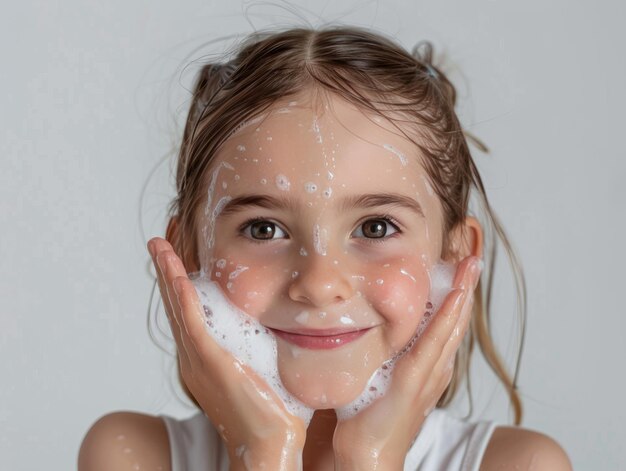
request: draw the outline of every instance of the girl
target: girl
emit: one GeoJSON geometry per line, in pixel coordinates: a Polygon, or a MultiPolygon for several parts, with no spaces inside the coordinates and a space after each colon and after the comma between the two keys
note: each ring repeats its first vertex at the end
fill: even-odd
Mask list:
{"type": "Polygon", "coordinates": [[[481,224],[467,212],[470,188],[474,186],[495,229],[507,241],[492,212],[455,111],[455,89],[433,62],[430,45],[415,48],[412,55],[382,36],[358,28],[336,27],[317,30],[299,29],[250,36],[230,61],[204,66],[197,81],[179,155],[177,190],[165,239],[153,238],[148,245],[177,348],[181,383],[201,412],[185,421],[125,412],[106,415],[93,425],[82,444],[78,469],[251,470],[545,469],[554,471],[571,469],[568,458],[557,442],[540,433],[486,422],[466,422],[449,417],[442,408],[451,401],[465,376],[475,338],[509,393],[519,425],[522,408],[514,385],[497,356],[488,331],[480,277],[484,244],[481,224]],[[218,313],[244,316],[242,331],[228,334],[217,325],[218,313]],[[261,348],[250,351],[264,336],[271,339],[274,357],[260,360],[261,348]],[[198,280],[220,288],[210,300],[198,280]]]}

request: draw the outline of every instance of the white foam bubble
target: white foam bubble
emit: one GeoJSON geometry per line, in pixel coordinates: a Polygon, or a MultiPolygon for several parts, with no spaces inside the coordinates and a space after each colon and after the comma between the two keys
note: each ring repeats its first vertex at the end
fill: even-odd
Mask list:
{"type": "Polygon", "coordinates": [[[313,239],[315,251],[321,255],[326,255],[327,241],[327,230],[324,228],[320,228],[319,224],[315,224],[313,230],[313,239]]]}
{"type": "Polygon", "coordinates": [[[249,267],[238,264],[235,269],[229,275],[229,280],[233,279],[240,275],[243,271],[245,271],[249,269],[249,267]]]}
{"type": "Polygon", "coordinates": [[[396,155],[399,159],[402,165],[405,166],[407,165],[407,159],[405,155],[400,151],[394,147],[390,144],[383,144],[383,148],[391,152],[396,155]]]}
{"type": "Polygon", "coordinates": [[[406,276],[410,278],[413,282],[417,282],[416,281],[415,277],[408,272],[403,268],[401,268],[399,272],[406,276]]]}
{"type": "Polygon", "coordinates": [[[212,219],[215,220],[219,215],[222,211],[225,206],[233,199],[229,196],[225,196],[221,198],[220,199],[213,210],[212,215],[212,219]]]}
{"type": "Polygon", "coordinates": [[[207,193],[207,203],[205,209],[205,215],[209,219],[208,222],[203,229],[204,237],[208,242],[208,246],[209,248],[213,247],[214,240],[215,218],[215,210],[211,215],[211,209],[212,201],[218,177],[221,170],[223,168],[230,170],[235,170],[233,166],[226,162],[222,162],[213,172],[207,193]]]}
{"type": "Polygon", "coordinates": [[[355,323],[355,322],[351,317],[347,316],[341,316],[339,320],[341,324],[346,325],[354,325],[355,323]]]}
{"type": "Polygon", "coordinates": [[[280,174],[276,176],[276,180],[275,180],[277,188],[280,190],[285,191],[289,191],[290,187],[290,182],[288,178],[284,175],[280,174]]]}
{"type": "Polygon", "coordinates": [[[427,178],[423,175],[421,175],[421,177],[423,181],[428,193],[430,196],[434,196],[434,191],[427,178]]]}
{"type": "Polygon", "coordinates": [[[206,330],[221,347],[228,351],[242,363],[248,366],[257,373],[278,396],[283,402],[288,412],[300,418],[308,425],[314,410],[306,406],[287,391],[280,379],[277,364],[277,354],[276,341],[273,334],[256,320],[230,303],[217,284],[204,276],[192,276],[192,280],[204,309],[206,330]]]}
{"type": "MultiPolygon", "coordinates": [[[[287,390],[281,382],[278,370],[276,341],[273,334],[255,319],[231,304],[218,285],[206,277],[196,275],[191,277],[204,309],[206,330],[220,346],[228,351],[242,363],[254,370],[275,392],[290,413],[300,418],[308,425],[312,417],[314,410],[301,402],[287,390]]],[[[429,276],[431,281],[430,302],[433,308],[428,310],[422,318],[413,337],[397,355],[386,361],[373,373],[361,394],[349,404],[336,409],[338,420],[345,420],[351,418],[386,393],[389,387],[395,365],[412,347],[425,330],[451,289],[456,268],[454,264],[440,262],[431,269],[429,276]]],[[[303,311],[294,319],[301,324],[309,321],[309,312],[303,311]]],[[[346,325],[353,320],[344,315],[340,321],[346,325]]],[[[226,266],[226,260],[219,259],[217,265],[226,266]]],[[[322,318],[326,317],[326,312],[319,312],[318,316],[322,318]]],[[[249,291],[248,298],[253,297],[249,291]]]]}
{"type": "Polygon", "coordinates": [[[451,289],[456,270],[456,264],[441,262],[433,266],[429,274],[431,286],[430,300],[433,305],[432,312],[437,312],[451,289]]]}
{"type": "Polygon", "coordinates": [[[316,135],[316,142],[322,144],[323,140],[320,130],[319,124],[316,117],[313,121],[312,128],[314,132],[316,135]]]}
{"type": "Polygon", "coordinates": [[[302,324],[306,325],[308,321],[309,317],[309,312],[307,311],[301,311],[294,319],[295,321],[301,324],[302,324]]]}

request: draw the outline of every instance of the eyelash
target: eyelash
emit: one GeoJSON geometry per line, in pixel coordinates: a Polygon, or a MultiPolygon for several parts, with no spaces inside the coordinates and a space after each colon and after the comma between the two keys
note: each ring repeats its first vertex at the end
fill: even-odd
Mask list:
{"type": "MultiPolygon", "coordinates": [[[[275,239],[269,239],[265,240],[261,239],[256,239],[252,237],[248,237],[244,232],[247,228],[256,222],[268,222],[275,225],[279,226],[281,225],[275,222],[270,219],[262,217],[255,217],[257,218],[252,218],[241,224],[237,230],[238,234],[249,242],[251,242],[254,244],[266,244],[273,241],[275,239]]],[[[288,232],[281,228],[283,232],[287,233],[288,232]]]]}
{"type": "Polygon", "coordinates": [[[363,239],[369,244],[379,244],[384,243],[397,236],[402,233],[399,222],[389,215],[387,214],[381,214],[369,216],[361,221],[356,227],[360,227],[366,222],[372,220],[376,220],[383,221],[389,224],[393,227],[396,232],[390,235],[385,236],[380,238],[372,238],[362,237],[359,239],[363,239]]]}
{"type": "MultiPolygon", "coordinates": [[[[380,244],[402,233],[399,222],[389,215],[387,214],[382,214],[378,215],[369,216],[361,222],[358,226],[359,227],[366,222],[372,220],[381,220],[391,225],[396,230],[393,234],[379,238],[372,238],[362,237],[367,243],[374,244],[380,244]]],[[[244,235],[244,232],[247,227],[257,222],[268,222],[272,224],[280,225],[266,218],[262,217],[256,217],[247,220],[239,226],[238,231],[239,235],[255,244],[264,244],[273,241],[274,239],[261,240],[252,238],[244,235]]]]}

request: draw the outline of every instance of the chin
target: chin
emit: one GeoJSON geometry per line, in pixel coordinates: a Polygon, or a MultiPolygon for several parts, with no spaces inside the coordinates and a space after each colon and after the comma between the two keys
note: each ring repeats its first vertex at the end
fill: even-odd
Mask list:
{"type": "Polygon", "coordinates": [[[315,409],[333,409],[342,407],[348,404],[358,397],[366,386],[368,378],[357,378],[346,372],[342,375],[332,375],[336,377],[328,377],[320,379],[319,377],[309,377],[301,375],[293,381],[289,378],[285,378],[281,377],[287,390],[304,404],[309,407],[315,409]]]}
{"type": "Polygon", "coordinates": [[[345,348],[326,351],[314,351],[303,349],[295,349],[278,341],[278,369],[282,383],[288,391],[305,405],[314,409],[336,409],[349,404],[360,395],[367,386],[369,380],[373,374],[389,357],[389,353],[382,348],[371,348],[366,351],[362,351],[345,348]]]}

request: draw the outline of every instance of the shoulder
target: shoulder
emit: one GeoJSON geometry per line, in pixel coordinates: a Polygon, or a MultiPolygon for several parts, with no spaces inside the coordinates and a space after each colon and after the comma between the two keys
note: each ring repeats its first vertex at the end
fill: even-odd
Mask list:
{"type": "Polygon", "coordinates": [[[78,471],[91,471],[148,469],[170,471],[170,459],[169,440],[164,422],[158,417],[132,412],[115,412],[106,415],[97,420],[88,431],[81,445],[78,458],[78,471]]]}
{"type": "Polygon", "coordinates": [[[565,451],[555,440],[544,434],[534,431],[518,427],[498,426],[494,431],[484,454],[480,469],[482,471],[501,470],[504,463],[515,467],[515,469],[534,469],[538,471],[546,470],[553,471],[572,471],[572,465],[565,451]]]}

